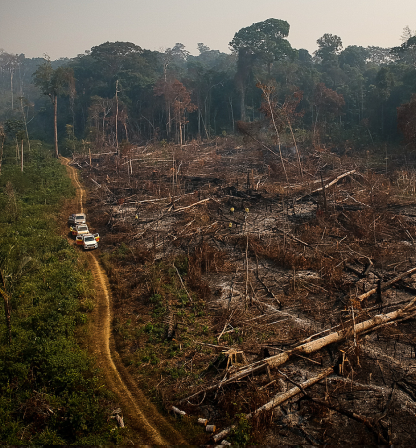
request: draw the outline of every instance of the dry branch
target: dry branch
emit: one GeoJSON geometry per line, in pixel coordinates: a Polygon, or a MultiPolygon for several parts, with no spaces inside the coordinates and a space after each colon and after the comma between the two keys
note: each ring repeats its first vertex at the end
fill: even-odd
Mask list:
{"type": "Polygon", "coordinates": [[[174,267],[180,280],[181,284],[187,295],[191,303],[193,302],[192,298],[189,293],[183,282],[182,277],[181,277],[179,272],[177,268],[173,262],[173,267],[174,267]]]}
{"type": "MultiPolygon", "coordinates": [[[[269,367],[276,368],[288,361],[293,356],[309,354],[315,352],[328,345],[342,341],[352,334],[354,330],[350,327],[339,331],[331,333],[321,338],[301,345],[293,349],[254,363],[248,366],[236,374],[220,383],[208,387],[194,394],[179,401],[181,403],[199,395],[200,393],[218,389],[218,388],[234,382],[251,374],[257,373],[269,367]]],[[[415,307],[416,299],[416,297],[403,308],[384,315],[377,315],[370,319],[355,325],[355,334],[357,335],[395,320],[405,315],[416,311],[415,307]]]]}
{"type": "Polygon", "coordinates": [[[211,198],[207,198],[192,204],[191,205],[179,208],[173,211],[172,213],[176,213],[193,207],[200,204],[204,203],[210,200],[211,200],[211,198]]]}
{"type": "MultiPolygon", "coordinates": [[[[403,278],[416,272],[416,267],[413,268],[403,273],[389,281],[381,285],[381,291],[383,291],[389,288],[403,278]]],[[[365,299],[369,297],[377,292],[377,287],[376,287],[365,293],[358,296],[357,298],[359,301],[363,301],[365,299]]]]}
{"type": "Polygon", "coordinates": [[[328,188],[335,184],[342,179],[347,176],[355,173],[357,171],[355,170],[351,170],[339,176],[332,181],[322,187],[319,188],[313,191],[307,195],[306,196],[314,195],[318,193],[323,190],[328,188]]]}
{"type": "MultiPolygon", "coordinates": [[[[306,381],[301,384],[300,383],[300,387],[297,386],[283,393],[280,393],[276,395],[268,402],[253,412],[246,415],[246,418],[249,419],[256,416],[260,413],[264,411],[268,411],[282,404],[286,401],[298,394],[304,389],[309,387],[313,385],[329,375],[334,372],[331,366],[317,376],[306,381]]],[[[225,429],[212,438],[216,442],[217,442],[227,436],[231,432],[235,425],[234,425],[225,429]]]]}

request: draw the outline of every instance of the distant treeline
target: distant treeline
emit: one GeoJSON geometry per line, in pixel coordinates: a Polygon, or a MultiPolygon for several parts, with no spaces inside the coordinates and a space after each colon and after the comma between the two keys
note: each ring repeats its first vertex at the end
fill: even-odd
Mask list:
{"type": "Polygon", "coordinates": [[[198,43],[198,56],[192,56],[180,42],[164,51],[150,51],[128,42],[106,42],[74,58],[55,61],[27,58],[23,55],[0,54],[0,124],[13,119],[27,122],[28,134],[36,138],[53,140],[53,102],[49,100],[50,93],[42,87],[44,95],[34,84],[33,73],[38,69],[37,86],[41,84],[39,77],[54,73],[59,67],[65,68],[67,77],[57,88],[58,104],[58,130],[62,150],[73,151],[90,145],[113,146],[125,142],[142,143],[150,140],[183,141],[195,138],[210,138],[235,132],[237,121],[261,121],[265,113],[260,110],[265,91],[258,86],[267,86],[275,105],[283,104],[293,97],[300,99],[296,105],[297,118],[294,127],[297,139],[306,144],[337,146],[345,143],[358,148],[371,144],[401,139],[397,124],[397,107],[410,101],[416,90],[416,35],[405,27],[401,46],[394,48],[351,46],[344,48],[340,37],[326,33],[317,41],[318,49],[311,55],[306,49],[293,49],[288,40],[289,23],[276,19],[269,19],[238,30],[230,44],[231,52],[226,54],[198,43]],[[45,69],[39,74],[39,65],[45,69]]]}

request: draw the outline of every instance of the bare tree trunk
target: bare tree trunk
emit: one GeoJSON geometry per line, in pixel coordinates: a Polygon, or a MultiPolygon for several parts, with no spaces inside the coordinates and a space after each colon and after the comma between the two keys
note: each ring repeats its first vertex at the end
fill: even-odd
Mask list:
{"type": "Polygon", "coordinates": [[[276,133],[280,158],[285,175],[287,183],[289,183],[287,174],[282,154],[281,147],[280,133],[279,132],[276,124],[273,110],[270,99],[270,93],[263,90],[264,93],[270,110],[273,125],[276,133]]]}
{"type": "Polygon", "coordinates": [[[232,127],[233,133],[235,129],[235,125],[234,114],[233,107],[232,98],[229,98],[230,109],[231,113],[232,127]]]}
{"type": "Polygon", "coordinates": [[[13,72],[11,69],[10,73],[11,89],[11,108],[13,111],[14,107],[14,103],[13,86],[13,72]]]}
{"type": "Polygon", "coordinates": [[[24,164],[24,142],[22,138],[21,143],[21,172],[23,172],[24,164]]]}
{"type": "MultiPolygon", "coordinates": [[[[277,394],[268,402],[264,405],[257,409],[252,413],[246,414],[246,418],[249,419],[256,416],[264,411],[268,411],[282,404],[286,401],[298,394],[304,389],[309,387],[315,384],[332,373],[334,368],[330,367],[317,376],[306,381],[300,384],[301,388],[295,387],[291,389],[286,392],[277,394]]],[[[216,443],[228,435],[237,425],[233,425],[233,426],[226,428],[212,438],[216,443]]]]}
{"type": "Polygon", "coordinates": [[[241,115],[240,117],[241,121],[245,121],[246,117],[245,110],[245,90],[243,84],[240,89],[240,103],[241,115]]]}
{"type": "Polygon", "coordinates": [[[26,116],[24,111],[23,102],[23,96],[20,96],[20,100],[21,108],[22,115],[25,127],[26,136],[28,144],[28,150],[30,154],[30,141],[28,132],[26,116]]]}
{"type": "Polygon", "coordinates": [[[55,153],[55,157],[58,158],[59,156],[58,139],[57,120],[57,95],[54,95],[52,100],[54,108],[54,139],[55,153]]]}
{"type": "Polygon", "coordinates": [[[118,79],[116,82],[116,89],[115,93],[116,101],[116,107],[115,126],[115,139],[117,151],[118,149],[118,115],[119,111],[118,96],[118,79]]]}
{"type": "Polygon", "coordinates": [[[0,127],[0,174],[1,176],[2,162],[4,148],[5,134],[3,128],[4,127],[0,127]]]}

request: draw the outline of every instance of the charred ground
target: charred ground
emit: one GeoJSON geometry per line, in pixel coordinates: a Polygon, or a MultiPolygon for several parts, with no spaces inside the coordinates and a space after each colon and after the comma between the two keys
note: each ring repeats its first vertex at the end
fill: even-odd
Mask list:
{"type": "Polygon", "coordinates": [[[162,144],[143,147],[124,147],[121,153],[74,157],[73,165],[78,167],[88,190],[87,210],[89,221],[100,234],[101,261],[109,275],[113,298],[113,327],[118,351],[141,388],[165,410],[175,405],[192,416],[177,422],[188,442],[205,443],[210,437],[194,423],[202,416],[220,429],[237,424],[226,439],[238,443],[256,442],[286,444],[317,443],[411,443],[415,437],[416,388],[414,311],[364,334],[354,334],[355,325],[406,306],[416,293],[416,276],[408,275],[388,286],[388,281],[416,266],[415,241],[415,173],[412,153],[386,160],[384,150],[340,156],[329,151],[301,151],[301,160],[284,153],[284,171],[279,155],[231,138],[222,138],[206,144],[193,143],[180,148],[162,144]],[[298,347],[303,340],[350,328],[344,339],[305,356],[296,354],[280,367],[266,368],[184,401],[188,396],[229,379],[248,365],[298,347]],[[335,373],[274,409],[249,418],[245,417],[277,395],[333,366],[335,373]],[[377,292],[364,299],[362,294],[375,288],[377,292]]]}

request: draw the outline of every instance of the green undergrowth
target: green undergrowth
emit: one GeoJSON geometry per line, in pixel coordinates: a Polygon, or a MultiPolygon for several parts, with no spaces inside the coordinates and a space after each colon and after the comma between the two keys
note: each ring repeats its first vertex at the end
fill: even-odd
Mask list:
{"type": "Polygon", "coordinates": [[[96,368],[87,353],[78,346],[75,334],[87,320],[87,312],[91,309],[92,299],[91,278],[73,246],[64,238],[58,235],[57,214],[65,198],[73,197],[75,192],[63,166],[38,144],[22,172],[14,163],[3,165],[0,177],[0,301],[0,443],[9,445],[26,444],[51,445],[82,444],[94,445],[120,443],[122,439],[119,430],[114,430],[115,424],[106,422],[113,407],[113,398],[101,384],[96,368]],[[10,310],[10,326],[7,325],[6,304],[10,310]]]}
{"type": "MultiPolygon", "coordinates": [[[[118,350],[122,356],[124,363],[139,374],[146,387],[145,392],[156,402],[160,401],[161,407],[184,394],[183,384],[196,385],[201,384],[207,372],[207,364],[216,353],[209,344],[218,344],[211,314],[207,312],[207,306],[196,288],[189,284],[189,255],[179,255],[174,259],[164,260],[155,264],[148,263],[142,267],[134,283],[144,284],[146,289],[133,299],[131,293],[124,292],[116,307],[113,328],[118,350]],[[161,398],[160,390],[164,391],[161,398]]],[[[126,260],[120,261],[120,249],[115,249],[111,255],[105,253],[102,258],[113,284],[113,293],[118,293],[117,286],[121,284],[127,289],[129,280],[121,281],[121,269],[126,260]]],[[[228,346],[243,343],[243,336],[237,329],[235,333],[225,334],[222,339],[228,346]]]]}

